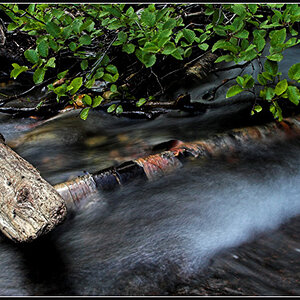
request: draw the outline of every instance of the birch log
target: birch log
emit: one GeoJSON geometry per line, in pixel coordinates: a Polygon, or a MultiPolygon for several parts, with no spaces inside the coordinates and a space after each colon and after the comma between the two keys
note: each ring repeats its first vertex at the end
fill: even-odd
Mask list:
{"type": "Polygon", "coordinates": [[[182,167],[185,161],[196,158],[204,159],[221,155],[233,154],[237,150],[250,143],[258,142],[266,144],[300,137],[300,116],[296,116],[292,118],[286,118],[281,122],[272,122],[264,125],[241,128],[214,135],[206,139],[192,142],[186,142],[175,140],[164,143],[167,149],[165,151],[123,163],[122,165],[101,170],[93,174],[84,175],[63,183],[57,184],[54,187],[66,201],[68,208],[72,209],[80,205],[81,200],[99,191],[113,190],[134,180],[139,179],[154,180],[177,170],[182,167]]]}
{"type": "Polygon", "coordinates": [[[64,201],[55,189],[46,181],[41,177],[37,169],[21,157],[5,144],[3,138],[0,133],[0,229],[7,237],[15,241],[22,242],[27,242],[33,240],[39,236],[50,231],[59,223],[63,220],[67,212],[66,206],[64,201]]]}

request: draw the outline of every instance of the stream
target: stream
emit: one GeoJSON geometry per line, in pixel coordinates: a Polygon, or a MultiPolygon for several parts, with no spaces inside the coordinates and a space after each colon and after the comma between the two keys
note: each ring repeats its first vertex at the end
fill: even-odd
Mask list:
{"type": "MultiPolygon", "coordinates": [[[[171,174],[153,182],[129,184],[116,191],[90,197],[91,206],[80,208],[52,232],[29,244],[19,245],[0,235],[0,296],[57,295],[270,295],[300,295],[300,259],[300,200],[300,140],[295,140],[266,146],[248,143],[236,156],[229,159],[215,158],[208,161],[192,160],[175,174],[171,174]]],[[[14,150],[40,170],[42,176],[53,185],[90,172],[94,172],[148,154],[154,146],[171,139],[180,139],[184,141],[198,140],[234,127],[247,125],[245,116],[249,113],[249,104],[234,104],[227,107],[210,110],[203,114],[191,117],[176,112],[163,115],[151,121],[120,118],[100,112],[92,111],[86,121],[80,120],[78,111],[72,111],[39,125],[37,120],[12,118],[0,113],[0,131],[14,150]]],[[[220,89],[218,98],[223,96],[224,90],[220,89]]],[[[193,89],[193,96],[202,92],[193,89]]]]}

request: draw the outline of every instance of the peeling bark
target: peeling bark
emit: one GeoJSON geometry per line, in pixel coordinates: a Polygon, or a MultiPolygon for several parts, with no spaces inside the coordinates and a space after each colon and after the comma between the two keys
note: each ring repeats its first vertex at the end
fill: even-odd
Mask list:
{"type": "Polygon", "coordinates": [[[126,162],[119,166],[106,169],[93,174],[82,176],[70,181],[55,185],[54,187],[63,197],[70,208],[76,208],[82,199],[98,191],[103,191],[116,189],[125,184],[137,179],[154,180],[177,170],[183,166],[184,162],[190,158],[202,158],[202,159],[224,155],[232,154],[246,144],[256,142],[269,143],[281,140],[285,140],[300,136],[300,116],[292,118],[287,118],[280,122],[272,122],[266,125],[249,127],[231,130],[224,133],[215,135],[207,139],[193,142],[185,142],[177,140],[172,140],[161,145],[163,147],[154,147],[162,152],[154,154],[141,158],[126,162]]]}
{"type": "Polygon", "coordinates": [[[0,229],[7,237],[15,241],[22,242],[28,242],[53,229],[59,223],[63,220],[67,212],[65,203],[63,199],[51,185],[42,178],[37,170],[32,165],[22,158],[5,144],[0,137],[0,229]]]}

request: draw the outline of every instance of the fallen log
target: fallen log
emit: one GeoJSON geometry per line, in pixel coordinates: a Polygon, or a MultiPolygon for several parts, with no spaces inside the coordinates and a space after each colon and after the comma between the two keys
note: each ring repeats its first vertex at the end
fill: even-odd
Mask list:
{"type": "Polygon", "coordinates": [[[56,190],[40,176],[39,172],[29,163],[21,157],[5,144],[3,137],[0,134],[0,229],[7,237],[15,241],[22,242],[28,242],[33,240],[41,235],[50,231],[63,220],[67,212],[65,202],[56,190]]]}
{"type": "Polygon", "coordinates": [[[91,174],[81,176],[69,181],[55,185],[54,187],[65,200],[68,207],[71,208],[77,207],[82,199],[90,195],[99,191],[113,190],[137,179],[150,180],[154,180],[172,172],[182,167],[185,161],[189,159],[214,157],[225,154],[230,154],[241,148],[248,143],[257,141],[266,143],[289,139],[300,136],[300,116],[292,118],[287,118],[280,122],[274,122],[260,126],[249,127],[231,130],[221,134],[217,134],[207,139],[199,141],[186,143],[178,140],[173,140],[163,145],[167,150],[138,159],[126,162],[117,167],[113,167],[91,174]]]}
{"type": "Polygon", "coordinates": [[[228,131],[222,134],[218,134],[204,140],[188,143],[177,140],[170,141],[155,149],[165,148],[164,151],[126,162],[116,167],[107,168],[96,173],[78,177],[73,180],[58,184],[53,187],[42,178],[36,169],[7,146],[0,134],[0,203],[1,207],[0,216],[0,230],[8,237],[15,241],[28,242],[51,230],[65,218],[68,208],[75,208],[80,204],[81,200],[94,193],[101,191],[113,190],[136,180],[154,180],[181,168],[188,159],[207,158],[232,153],[250,142],[261,141],[266,143],[300,136],[300,116],[293,118],[287,118],[280,122],[274,122],[261,126],[249,127],[228,131]]]}

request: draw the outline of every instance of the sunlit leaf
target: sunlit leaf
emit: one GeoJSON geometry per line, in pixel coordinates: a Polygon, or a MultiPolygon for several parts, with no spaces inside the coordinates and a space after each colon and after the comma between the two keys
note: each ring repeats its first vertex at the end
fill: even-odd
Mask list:
{"type": "Polygon", "coordinates": [[[286,91],[288,87],[288,83],[286,79],[283,80],[278,82],[275,88],[275,94],[279,96],[280,95],[286,91]]]}
{"type": "Polygon", "coordinates": [[[80,118],[84,120],[86,120],[87,119],[90,108],[91,107],[87,107],[83,109],[80,114],[80,118]]]}
{"type": "Polygon", "coordinates": [[[227,98],[232,97],[238,94],[243,91],[243,87],[242,89],[239,85],[235,85],[231,87],[230,87],[227,92],[226,97],[227,98]]]}

